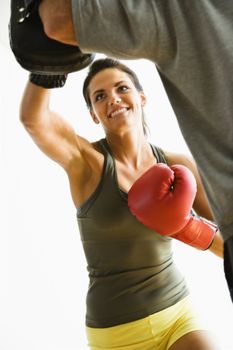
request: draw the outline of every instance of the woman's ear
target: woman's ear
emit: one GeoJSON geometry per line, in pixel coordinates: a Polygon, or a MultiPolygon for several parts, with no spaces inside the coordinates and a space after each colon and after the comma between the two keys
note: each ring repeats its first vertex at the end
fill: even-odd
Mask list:
{"type": "Polygon", "coordinates": [[[91,116],[93,120],[96,124],[99,124],[101,122],[99,120],[93,111],[90,111],[91,116]]]}
{"type": "Polygon", "coordinates": [[[141,93],[140,91],[141,102],[141,106],[144,107],[146,105],[147,99],[143,91],[141,93]]]}

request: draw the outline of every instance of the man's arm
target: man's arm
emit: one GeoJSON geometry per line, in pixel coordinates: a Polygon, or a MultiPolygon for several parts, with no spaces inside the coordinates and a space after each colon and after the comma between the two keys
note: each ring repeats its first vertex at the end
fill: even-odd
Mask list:
{"type": "Polygon", "coordinates": [[[156,13],[155,9],[157,2],[153,0],[142,1],[126,0],[111,1],[99,0],[42,0],[40,4],[39,11],[46,35],[50,38],[66,44],[79,46],[82,52],[87,53],[93,52],[102,54],[120,59],[135,59],[140,58],[148,59],[153,61],[159,53],[159,46],[156,13]]]}
{"type": "Polygon", "coordinates": [[[77,46],[78,44],[74,28],[72,14],[71,0],[42,0],[39,6],[39,14],[41,18],[46,35],[52,39],[71,45],[77,46]]]}

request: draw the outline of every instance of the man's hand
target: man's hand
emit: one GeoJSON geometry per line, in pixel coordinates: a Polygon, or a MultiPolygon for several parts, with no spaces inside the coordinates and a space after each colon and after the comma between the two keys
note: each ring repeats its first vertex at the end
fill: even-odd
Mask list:
{"type": "Polygon", "coordinates": [[[39,14],[41,18],[46,35],[50,38],[61,42],[67,44],[71,45],[78,46],[78,44],[74,28],[72,14],[71,0],[42,0],[39,6],[39,14]]]}

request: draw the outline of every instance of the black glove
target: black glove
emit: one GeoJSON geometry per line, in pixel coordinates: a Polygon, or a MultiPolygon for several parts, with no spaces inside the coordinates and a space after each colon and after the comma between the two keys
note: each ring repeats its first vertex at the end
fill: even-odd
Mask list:
{"type": "Polygon", "coordinates": [[[95,55],[82,53],[78,46],[74,46],[61,43],[48,37],[45,33],[43,27],[38,11],[40,0],[11,0],[11,13],[9,25],[9,33],[10,45],[16,59],[23,68],[31,72],[30,79],[33,83],[46,88],[50,88],[63,86],[66,80],[67,74],[73,72],[83,69],[90,65],[94,59],[95,55]]]}

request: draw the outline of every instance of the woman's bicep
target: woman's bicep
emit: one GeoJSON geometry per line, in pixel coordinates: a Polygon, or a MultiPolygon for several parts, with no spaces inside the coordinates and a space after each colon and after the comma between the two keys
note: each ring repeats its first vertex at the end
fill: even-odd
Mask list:
{"type": "Polygon", "coordinates": [[[81,157],[81,151],[83,140],[80,136],[76,135],[75,131],[69,123],[54,112],[48,111],[46,116],[42,119],[36,123],[25,125],[25,128],[35,143],[40,149],[43,153],[66,169],[69,165],[72,159],[76,158],[81,157]]]}
{"type": "Polygon", "coordinates": [[[28,82],[25,88],[20,107],[20,119],[25,128],[39,148],[49,157],[61,165],[66,168],[70,162],[71,158],[80,156],[80,149],[82,146],[82,138],[77,136],[72,126],[55,112],[49,109],[50,101],[50,90],[45,89],[28,82]]]}

